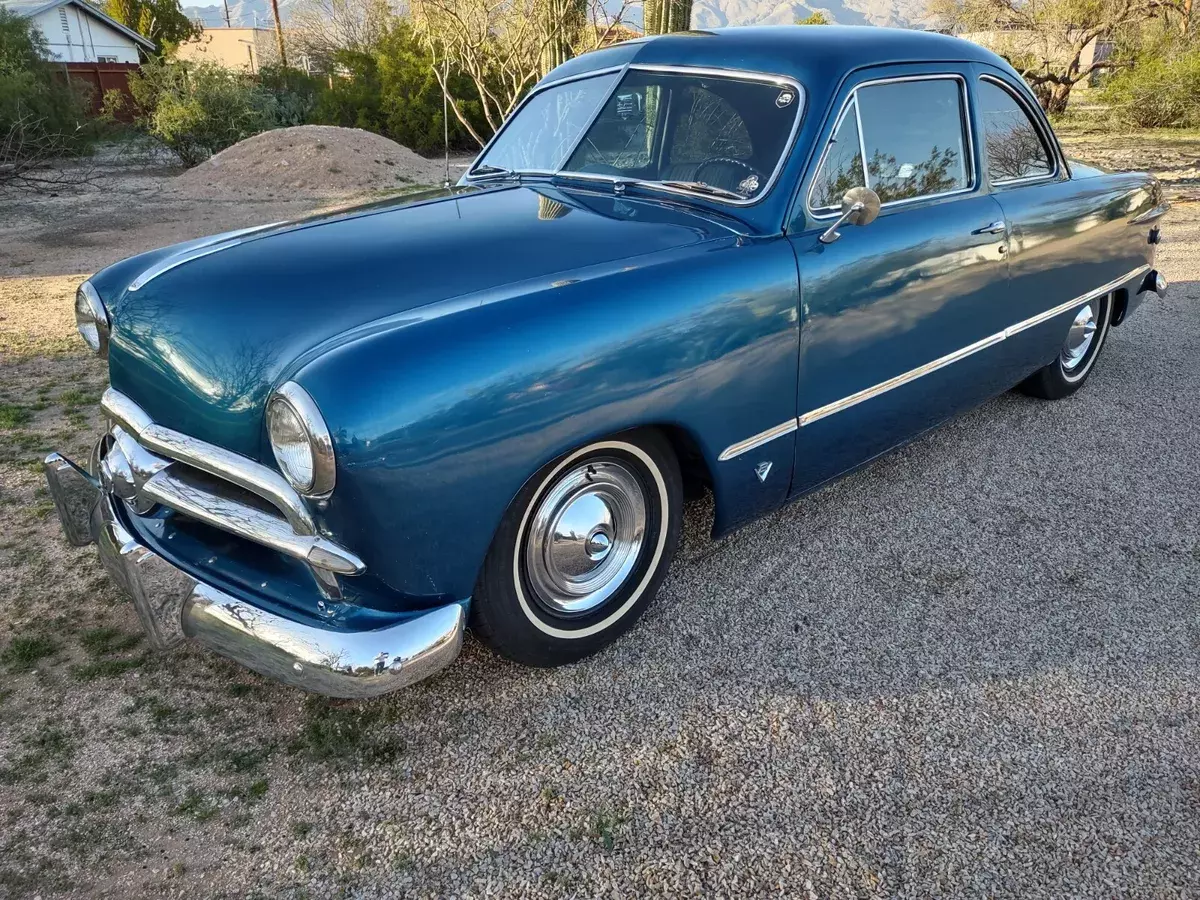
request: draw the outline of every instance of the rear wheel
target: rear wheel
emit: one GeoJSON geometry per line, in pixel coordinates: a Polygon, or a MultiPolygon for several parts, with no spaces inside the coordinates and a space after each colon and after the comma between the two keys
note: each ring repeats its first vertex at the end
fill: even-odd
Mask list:
{"type": "Polygon", "coordinates": [[[551,666],[574,662],[598,651],[627,630],[643,612],[660,585],[679,540],[682,504],[682,486],[678,463],[669,443],[654,430],[641,430],[594,442],[549,464],[525,485],[506,513],[486,558],[472,604],[472,625],[479,635],[503,656],[528,665],[551,666]]]}
{"type": "Polygon", "coordinates": [[[1080,388],[1092,369],[1107,335],[1111,319],[1112,294],[1081,303],[1074,315],[1057,358],[1024,381],[1019,387],[1024,393],[1045,399],[1057,399],[1070,395],[1080,388]]]}

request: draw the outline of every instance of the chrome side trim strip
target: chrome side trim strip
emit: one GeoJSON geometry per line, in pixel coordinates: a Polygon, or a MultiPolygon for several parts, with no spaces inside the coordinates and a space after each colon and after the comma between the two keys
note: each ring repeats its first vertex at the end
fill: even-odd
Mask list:
{"type": "Polygon", "coordinates": [[[727,461],[765,444],[777,438],[791,433],[797,430],[797,420],[789,418],[789,420],[726,448],[718,457],[718,461],[727,461]]]}
{"type": "Polygon", "coordinates": [[[727,461],[775,439],[841,411],[888,392],[997,344],[1023,331],[1041,324],[1086,302],[1108,293],[1150,270],[1150,264],[1145,264],[1095,289],[1027,319],[967,346],[880,383],[798,416],[794,421],[790,420],[729,446],[718,457],[718,461],[727,461]]]}
{"type": "Polygon", "coordinates": [[[1002,331],[909,371],[799,416],[797,422],[802,427],[904,385],[982,350],[999,343],[1005,339],[1005,335],[1002,331]]]}
{"type": "Polygon", "coordinates": [[[1151,266],[1143,265],[1093,290],[1044,312],[1010,326],[1004,330],[888,380],[806,413],[798,417],[798,425],[802,427],[904,385],[1001,342],[1027,329],[1043,323],[1088,301],[1111,291],[1148,270],[1151,266]]]}
{"type": "Polygon", "coordinates": [[[1081,304],[1110,292],[1136,277],[1143,274],[1150,269],[1150,264],[1145,264],[1093,290],[1044,312],[1009,327],[1004,331],[1004,337],[1008,338],[1022,331],[1040,324],[1081,304]]]}

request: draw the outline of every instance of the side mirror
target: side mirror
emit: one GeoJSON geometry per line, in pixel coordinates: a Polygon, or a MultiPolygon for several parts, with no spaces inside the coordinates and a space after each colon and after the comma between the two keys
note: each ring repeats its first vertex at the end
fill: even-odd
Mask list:
{"type": "Polygon", "coordinates": [[[864,187],[853,187],[843,195],[841,216],[819,237],[820,242],[827,244],[832,243],[840,238],[839,228],[844,225],[864,226],[871,223],[879,214],[881,203],[879,196],[871,189],[864,187]]]}

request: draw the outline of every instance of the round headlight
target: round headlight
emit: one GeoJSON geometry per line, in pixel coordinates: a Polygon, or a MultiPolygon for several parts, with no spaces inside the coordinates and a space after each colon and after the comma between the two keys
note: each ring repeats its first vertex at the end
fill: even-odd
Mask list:
{"type": "Polygon", "coordinates": [[[315,403],[305,390],[293,382],[289,382],[278,388],[267,405],[267,427],[273,453],[283,475],[301,493],[312,496],[324,496],[333,490],[335,475],[334,456],[330,434],[315,403]]]}
{"type": "Polygon", "coordinates": [[[107,356],[109,333],[109,321],[107,312],[98,294],[90,282],[86,281],[77,289],[75,301],[75,314],[78,331],[89,348],[103,357],[107,356]]]}

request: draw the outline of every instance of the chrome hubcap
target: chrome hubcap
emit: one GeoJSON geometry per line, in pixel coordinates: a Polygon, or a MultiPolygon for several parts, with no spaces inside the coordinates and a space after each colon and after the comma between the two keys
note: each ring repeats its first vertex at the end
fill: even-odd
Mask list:
{"type": "Polygon", "coordinates": [[[551,611],[563,615],[579,615],[602,605],[624,584],[636,564],[645,537],[647,509],[641,483],[630,469],[615,460],[595,460],[575,467],[559,478],[541,500],[531,519],[523,557],[529,582],[537,598],[551,611]]]}
{"type": "Polygon", "coordinates": [[[1087,303],[1076,315],[1060,354],[1061,365],[1069,372],[1079,366],[1086,356],[1092,344],[1098,327],[1096,312],[1092,303],[1087,303]]]}

